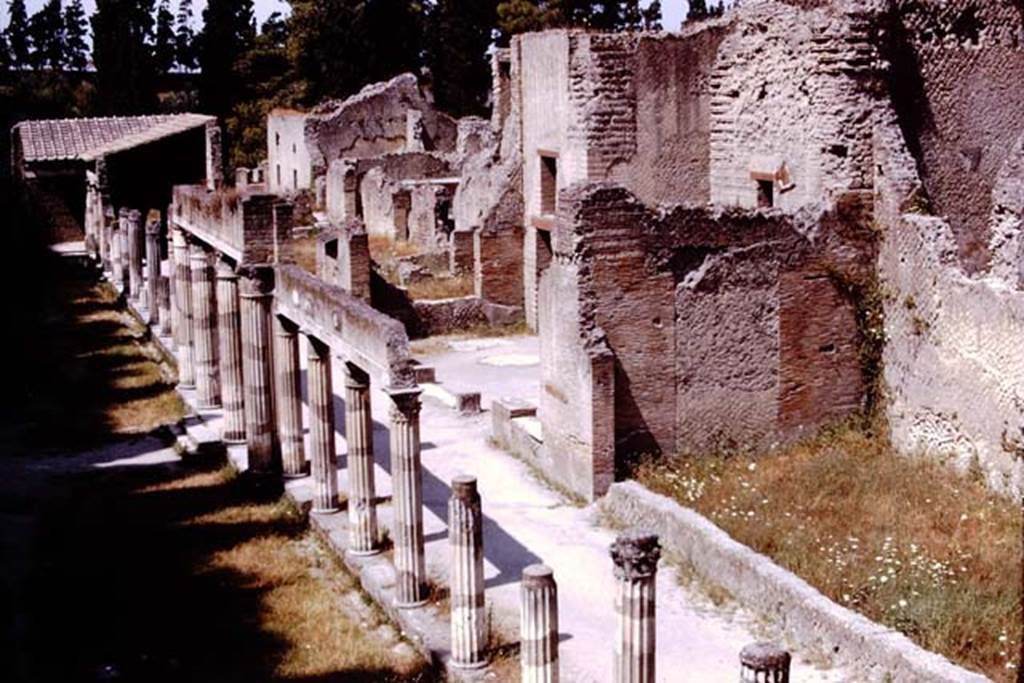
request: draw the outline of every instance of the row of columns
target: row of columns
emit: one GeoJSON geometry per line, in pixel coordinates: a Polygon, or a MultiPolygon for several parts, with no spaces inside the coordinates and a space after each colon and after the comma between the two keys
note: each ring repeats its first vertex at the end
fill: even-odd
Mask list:
{"type": "MultiPolygon", "coordinates": [[[[170,229],[168,278],[161,278],[158,222],[148,224],[142,237],[139,212],[123,211],[100,236],[100,252],[107,251],[115,282],[120,275],[131,298],[149,307],[152,322],[166,320],[178,352],[181,385],[195,387],[200,409],[224,408],[223,437],[226,442],[246,442],[251,471],[297,477],[306,473],[300,370],[300,336],[305,337],[307,355],[310,471],[314,487],[314,512],[331,513],[339,510],[333,391],[333,354],[328,344],[284,317],[273,315],[273,270],[268,267],[235,267],[176,228],[170,229]]],[[[400,608],[416,607],[428,601],[424,548],[419,389],[388,390],[395,540],[396,602],[400,608]]],[[[485,666],[488,627],[484,598],[483,516],[476,478],[461,475],[452,481],[449,506],[451,661],[459,669],[485,666]]],[[[615,683],[647,683],[655,681],[655,586],[660,547],[657,535],[632,530],[619,536],[610,548],[616,580],[615,607],[619,629],[613,646],[615,683]]],[[[349,547],[354,554],[369,555],[379,552],[369,375],[355,364],[344,363],[345,433],[349,451],[349,547]]],[[[550,683],[558,681],[558,630],[557,587],[551,569],[540,564],[524,568],[521,584],[521,680],[550,683]]],[[[741,681],[788,682],[789,654],[773,645],[758,643],[741,652],[741,681]]]]}

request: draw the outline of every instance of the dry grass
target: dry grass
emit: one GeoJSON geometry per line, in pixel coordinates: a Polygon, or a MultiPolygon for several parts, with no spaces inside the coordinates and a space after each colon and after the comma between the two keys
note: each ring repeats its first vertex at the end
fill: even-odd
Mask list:
{"type": "Polygon", "coordinates": [[[294,238],[292,242],[292,255],[297,265],[313,274],[317,274],[317,263],[316,259],[318,244],[318,238],[315,232],[311,231],[304,235],[294,238]]]}
{"type": "Polygon", "coordinates": [[[237,475],[228,467],[198,472],[178,465],[92,473],[79,482],[48,515],[38,583],[41,593],[33,598],[39,650],[32,655],[38,680],[96,680],[92,672],[110,667],[126,680],[173,681],[301,680],[306,681],[436,681],[436,676],[375,609],[367,607],[357,583],[307,529],[304,517],[263,483],[237,475]],[[46,657],[51,642],[62,642],[62,658],[46,657]]]}
{"type": "Polygon", "coordinates": [[[372,259],[382,264],[389,263],[400,258],[417,255],[421,252],[420,248],[412,242],[401,240],[395,240],[385,235],[368,235],[368,247],[372,259]]]}
{"type": "Polygon", "coordinates": [[[465,297],[473,295],[474,291],[473,277],[466,275],[458,276],[436,277],[412,282],[406,288],[409,295],[413,300],[436,300],[465,297]]]}
{"type": "Polygon", "coordinates": [[[975,482],[928,460],[896,456],[884,439],[867,430],[846,426],[829,430],[819,438],[759,459],[728,455],[643,462],[634,475],[647,486],[701,512],[741,542],[766,555],[808,581],[832,599],[886,625],[902,631],[919,644],[1000,681],[1013,681],[1021,632],[1021,509],[975,482]]]}

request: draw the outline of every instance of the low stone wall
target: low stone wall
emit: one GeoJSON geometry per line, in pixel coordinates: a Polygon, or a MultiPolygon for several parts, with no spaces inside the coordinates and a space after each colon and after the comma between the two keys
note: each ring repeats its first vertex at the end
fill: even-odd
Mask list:
{"type": "Polygon", "coordinates": [[[275,267],[275,308],[277,313],[290,319],[312,335],[325,342],[352,362],[378,378],[391,388],[413,388],[416,384],[408,336],[404,327],[400,322],[374,309],[367,303],[346,292],[338,286],[328,284],[297,266],[285,266],[275,267]]]}
{"type": "Polygon", "coordinates": [[[210,191],[204,186],[175,186],[173,193],[171,222],[236,262],[253,264],[286,261],[290,259],[291,241],[292,205],[278,196],[261,192],[259,187],[239,191],[232,189],[210,191]]]}
{"type": "Polygon", "coordinates": [[[981,683],[988,678],[954,665],[941,656],[918,647],[905,636],[834,603],[804,581],[732,538],[704,517],[663,496],[654,494],[635,482],[613,484],[600,509],[621,525],[642,528],[658,534],[664,547],[690,565],[701,576],[741,598],[745,604],[778,617],[778,625],[787,639],[800,643],[802,650],[816,651],[843,665],[861,671],[866,681],[927,681],[931,683],[981,683]]]}

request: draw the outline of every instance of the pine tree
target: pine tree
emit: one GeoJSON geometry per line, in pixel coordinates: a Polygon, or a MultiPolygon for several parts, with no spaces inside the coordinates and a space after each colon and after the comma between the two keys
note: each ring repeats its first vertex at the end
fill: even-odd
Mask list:
{"type": "Polygon", "coordinates": [[[0,70],[7,71],[10,67],[11,61],[11,57],[8,44],[5,33],[0,32],[0,70]]]}
{"type": "Polygon", "coordinates": [[[180,0],[176,17],[175,42],[175,50],[176,62],[180,68],[189,71],[194,70],[197,66],[197,54],[195,36],[192,26],[193,17],[192,0],[180,0]]]}
{"type": "Polygon", "coordinates": [[[707,19],[711,14],[705,1],[706,0],[689,0],[688,12],[685,18],[685,22],[697,21],[707,19]]]}
{"type": "Polygon", "coordinates": [[[302,92],[302,101],[311,105],[329,97],[342,97],[351,94],[366,82],[366,54],[370,47],[358,28],[362,18],[362,2],[358,0],[289,0],[292,9],[288,22],[288,56],[302,92]]]}
{"type": "Polygon", "coordinates": [[[358,23],[353,28],[361,34],[362,39],[369,48],[365,52],[365,79],[366,83],[385,80],[404,72],[417,70],[422,63],[421,59],[424,23],[424,13],[421,3],[404,0],[365,0],[362,4],[362,11],[358,17],[358,23]]]}
{"type": "Polygon", "coordinates": [[[81,0],[72,0],[64,12],[65,45],[66,65],[74,70],[84,70],[88,64],[88,45],[86,41],[88,26],[85,11],[81,0]]]}
{"type": "Polygon", "coordinates": [[[170,12],[169,0],[160,0],[156,14],[153,50],[154,67],[158,73],[167,73],[173,69],[176,59],[176,52],[174,22],[174,15],[170,12]]]}
{"type": "Polygon", "coordinates": [[[490,64],[486,53],[494,38],[498,17],[496,0],[438,0],[428,17],[429,35],[427,63],[433,73],[435,101],[440,108],[455,115],[482,114],[491,83],[490,64]]]}
{"type": "Polygon", "coordinates": [[[26,7],[24,0],[10,0],[8,8],[9,19],[8,26],[5,33],[11,54],[12,66],[24,68],[30,65],[31,47],[29,33],[29,25],[26,7]]]}
{"type": "Polygon", "coordinates": [[[65,38],[64,23],[61,0],[47,0],[46,4],[29,19],[29,34],[32,45],[32,51],[30,61],[33,67],[39,68],[47,67],[54,70],[62,69],[65,62],[65,38]]]}
{"type": "Polygon", "coordinates": [[[154,74],[150,44],[153,26],[153,0],[97,0],[96,11],[91,20],[93,31],[93,62],[97,71],[97,100],[106,112],[119,114],[140,113],[151,110],[155,103],[154,74]]]}
{"type": "Polygon", "coordinates": [[[200,102],[204,110],[212,114],[223,117],[229,113],[237,100],[243,86],[235,76],[236,61],[252,47],[255,36],[252,0],[209,0],[203,13],[204,27],[199,37],[200,93],[200,102]]]}

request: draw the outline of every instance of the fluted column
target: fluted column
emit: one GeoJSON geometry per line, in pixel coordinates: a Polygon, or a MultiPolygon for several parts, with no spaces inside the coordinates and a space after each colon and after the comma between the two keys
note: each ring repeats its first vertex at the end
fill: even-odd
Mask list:
{"type": "Polygon", "coordinates": [[[758,642],[744,647],[740,652],[741,672],[740,683],[789,683],[791,656],[786,650],[775,644],[764,642],[758,642]]]}
{"type": "Polygon", "coordinates": [[[372,418],[369,376],[360,368],[350,363],[345,363],[345,436],[348,448],[349,497],[348,502],[349,526],[349,551],[361,555],[370,555],[379,552],[378,530],[375,499],[376,495],[375,484],[372,418]]]}
{"type": "Polygon", "coordinates": [[[551,569],[545,565],[535,564],[527,567],[522,571],[521,588],[520,639],[521,683],[559,683],[557,586],[551,569]]]}
{"type": "Polygon", "coordinates": [[[390,410],[390,450],[393,485],[393,504],[395,511],[394,529],[395,535],[394,557],[397,577],[396,604],[400,607],[414,607],[424,604],[427,596],[425,572],[422,501],[422,480],[420,460],[420,435],[419,431],[420,393],[419,389],[400,389],[387,391],[392,402],[390,410]]]}
{"type": "Polygon", "coordinates": [[[249,469],[255,472],[266,473],[278,472],[281,466],[274,448],[274,418],[272,364],[271,311],[273,284],[273,270],[266,267],[250,267],[243,270],[240,282],[240,299],[241,303],[245,417],[249,469]]]}
{"type": "Polygon", "coordinates": [[[149,324],[155,324],[160,322],[160,298],[159,294],[160,282],[160,239],[161,225],[159,221],[151,221],[146,224],[145,235],[146,240],[145,245],[146,289],[147,294],[146,301],[149,324]]]}
{"type": "Polygon", "coordinates": [[[169,337],[172,333],[172,312],[171,295],[172,259],[169,250],[168,259],[159,261],[158,266],[159,277],[157,282],[158,312],[158,332],[161,337],[169,337]]]}
{"type": "Polygon", "coordinates": [[[129,298],[140,305],[145,305],[143,288],[144,280],[143,262],[144,248],[144,234],[141,213],[133,208],[128,214],[127,230],[129,271],[128,275],[129,285],[129,298]]]}
{"type": "Polygon", "coordinates": [[[123,208],[118,211],[118,216],[112,225],[112,242],[111,246],[112,274],[115,286],[124,292],[126,283],[128,266],[127,245],[126,232],[127,234],[128,210],[123,208]]]}
{"type": "Polygon", "coordinates": [[[303,443],[303,434],[300,360],[299,355],[299,332],[297,326],[288,320],[275,315],[274,324],[274,348],[276,411],[283,472],[286,477],[302,476],[305,472],[305,455],[303,443]]]}
{"type": "Polygon", "coordinates": [[[192,321],[192,292],[188,243],[184,231],[175,228],[173,237],[175,260],[175,286],[177,317],[176,335],[178,352],[179,382],[184,387],[195,387],[194,351],[192,321]]]}
{"type": "Polygon", "coordinates": [[[116,220],[112,207],[105,204],[102,208],[102,219],[100,248],[101,260],[105,270],[113,275],[113,251],[111,246],[113,242],[113,234],[114,230],[113,226],[116,220]]]}
{"type": "Polygon", "coordinates": [[[312,476],[314,483],[313,511],[321,513],[338,511],[337,463],[335,441],[332,377],[331,367],[332,363],[330,348],[320,340],[307,335],[308,357],[307,361],[310,425],[310,453],[312,476]]]}
{"type": "Polygon", "coordinates": [[[244,383],[242,357],[241,322],[239,300],[238,277],[232,264],[221,258],[216,265],[216,288],[221,387],[224,413],[222,439],[228,443],[240,443],[245,441],[244,383]]]}
{"type": "Polygon", "coordinates": [[[615,605],[618,627],[618,635],[614,644],[614,683],[655,683],[655,584],[657,565],[660,555],[660,546],[658,536],[644,531],[632,530],[620,535],[610,548],[617,583],[615,597],[615,605]]]}
{"type": "Polygon", "coordinates": [[[462,475],[453,478],[449,503],[449,542],[451,553],[450,582],[451,663],[458,668],[479,668],[486,664],[484,653],[486,642],[486,616],[484,608],[483,545],[481,502],[475,477],[462,475]]]}
{"type": "Polygon", "coordinates": [[[215,291],[209,252],[203,244],[192,243],[189,250],[192,293],[192,330],[194,337],[194,360],[198,408],[209,409],[220,407],[221,399],[217,339],[217,313],[215,291]]]}

